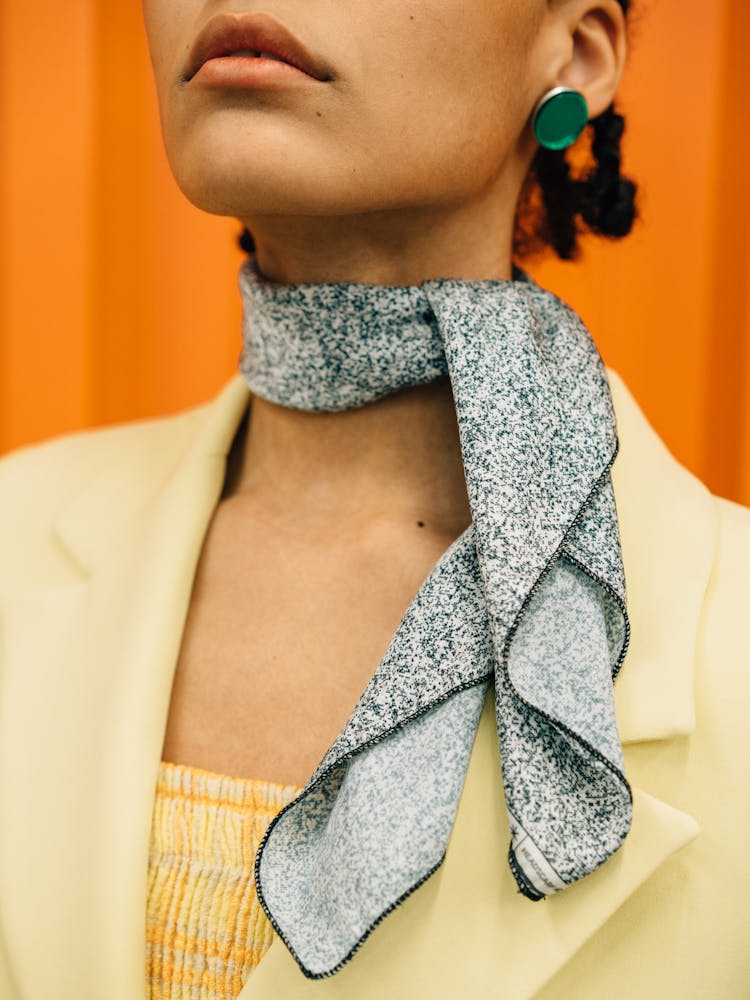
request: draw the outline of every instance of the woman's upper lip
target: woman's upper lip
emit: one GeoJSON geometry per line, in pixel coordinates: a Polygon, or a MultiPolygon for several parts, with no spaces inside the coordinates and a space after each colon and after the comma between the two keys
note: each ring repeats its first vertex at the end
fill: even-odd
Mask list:
{"type": "Polygon", "coordinates": [[[242,50],[262,51],[277,56],[316,79],[324,81],[332,78],[326,66],[306,49],[303,45],[285,26],[264,12],[239,13],[223,12],[212,17],[204,26],[196,37],[191,48],[185,79],[190,80],[208,59],[242,50]]]}

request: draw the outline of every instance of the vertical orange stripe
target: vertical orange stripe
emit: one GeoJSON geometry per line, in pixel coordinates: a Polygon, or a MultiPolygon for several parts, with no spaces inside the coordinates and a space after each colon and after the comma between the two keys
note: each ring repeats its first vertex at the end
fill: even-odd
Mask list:
{"type": "Polygon", "coordinates": [[[241,341],[239,328],[241,312],[235,274],[243,257],[233,242],[240,223],[199,211],[181,194],[170,172],[162,142],[158,110],[140,5],[115,4],[97,6],[97,183],[97,257],[91,262],[97,273],[99,335],[96,346],[98,423],[163,413],[204,400],[235,370],[241,341]]]}
{"type": "Polygon", "coordinates": [[[747,403],[750,386],[750,227],[750,137],[750,65],[746,50],[750,42],[750,5],[744,0],[733,0],[724,7],[723,53],[720,97],[714,108],[716,137],[713,194],[713,218],[707,241],[708,276],[712,283],[711,317],[708,331],[707,370],[708,399],[707,418],[703,425],[704,469],[716,492],[723,496],[750,498],[750,408],[747,403]]]}
{"type": "Polygon", "coordinates": [[[89,265],[92,243],[93,132],[92,3],[68,4],[62,17],[59,5],[43,0],[33,4],[7,3],[0,5],[0,108],[2,136],[0,163],[0,214],[2,229],[0,256],[0,449],[74,429],[92,423],[91,372],[92,307],[89,265]]]}
{"type": "Polygon", "coordinates": [[[747,344],[750,337],[750,253],[744,262],[744,272],[741,280],[744,286],[745,296],[745,303],[744,310],[745,322],[738,327],[738,336],[743,337],[745,342],[744,359],[744,380],[742,401],[743,419],[743,427],[742,450],[740,454],[732,457],[731,461],[737,461],[741,468],[741,479],[740,488],[731,496],[750,505],[750,349],[747,344]]]}

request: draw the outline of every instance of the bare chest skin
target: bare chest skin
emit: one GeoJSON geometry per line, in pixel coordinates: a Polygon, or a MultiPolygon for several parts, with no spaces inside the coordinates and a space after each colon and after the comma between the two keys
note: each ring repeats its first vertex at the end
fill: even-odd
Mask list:
{"type": "Polygon", "coordinates": [[[381,659],[407,607],[437,559],[469,521],[446,533],[431,530],[429,525],[387,515],[342,530],[321,521],[304,523],[293,517],[272,514],[242,497],[220,501],[206,536],[196,572],[172,690],[162,759],[232,776],[303,786],[346,722],[381,659]]]}

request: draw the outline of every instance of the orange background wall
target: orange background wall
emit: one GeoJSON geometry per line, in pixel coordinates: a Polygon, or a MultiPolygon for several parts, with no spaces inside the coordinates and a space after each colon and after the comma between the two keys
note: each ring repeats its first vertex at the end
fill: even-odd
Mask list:
{"type": "MultiPolygon", "coordinates": [[[[240,346],[240,301],[235,276],[243,258],[235,242],[240,223],[195,210],[177,188],[165,163],[140,4],[38,0],[33,4],[5,0],[0,15],[0,452],[75,429],[164,413],[205,401],[236,371],[240,346]]],[[[750,65],[750,4],[745,0],[636,0],[631,49],[618,103],[626,118],[623,169],[639,182],[643,221],[620,243],[587,238],[580,262],[528,261],[528,271],[581,312],[608,364],[619,370],[671,451],[718,494],[750,504],[750,65]]]]}

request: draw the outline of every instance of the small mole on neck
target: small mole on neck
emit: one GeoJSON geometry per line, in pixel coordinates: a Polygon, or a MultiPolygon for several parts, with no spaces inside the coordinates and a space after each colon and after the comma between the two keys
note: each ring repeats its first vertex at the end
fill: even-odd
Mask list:
{"type": "Polygon", "coordinates": [[[420,520],[420,521],[417,522],[417,524],[419,527],[423,527],[424,526],[424,522],[420,520]]]}

